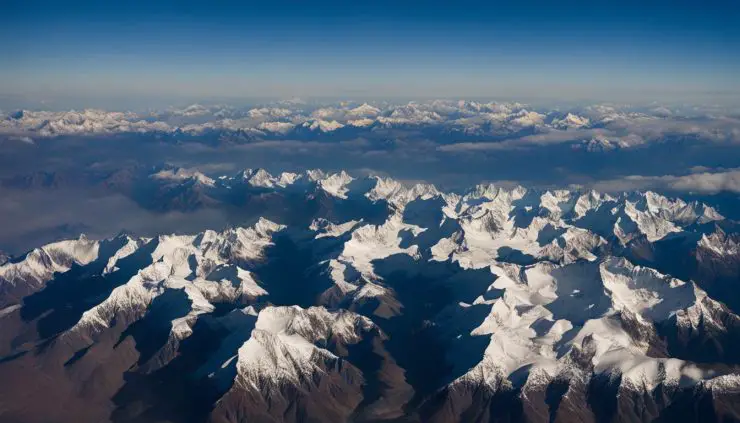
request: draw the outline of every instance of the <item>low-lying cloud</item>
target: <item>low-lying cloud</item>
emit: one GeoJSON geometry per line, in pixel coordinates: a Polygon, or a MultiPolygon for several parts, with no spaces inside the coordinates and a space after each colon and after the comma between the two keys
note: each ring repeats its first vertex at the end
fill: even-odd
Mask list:
{"type": "Polygon", "coordinates": [[[621,178],[601,181],[589,185],[597,190],[606,191],[657,190],[666,190],[689,193],[712,194],[724,192],[740,193],[740,169],[731,169],[714,172],[704,171],[681,176],[670,175],[652,176],[631,175],[621,178]]]}
{"type": "Polygon", "coordinates": [[[153,213],[125,196],[99,191],[100,180],[87,180],[82,190],[77,183],[79,173],[114,174],[123,169],[122,177],[106,177],[113,184],[125,183],[127,167],[154,174],[165,165],[196,170],[211,178],[259,167],[274,173],[318,168],[330,171],[346,170],[356,176],[368,170],[400,180],[427,181],[447,191],[461,191],[483,181],[502,181],[538,188],[588,187],[603,191],[654,190],[682,194],[723,195],[740,193],[740,121],[736,111],[711,108],[678,108],[668,105],[634,106],[594,105],[555,109],[508,102],[441,101],[398,103],[335,103],[331,104],[281,103],[244,107],[200,105],[149,112],[68,111],[64,112],[31,111],[13,112],[0,117],[0,182],[19,177],[15,189],[0,184],[0,221],[13,223],[0,226],[0,247],[14,252],[60,237],[76,236],[81,231],[100,238],[126,228],[143,234],[223,226],[231,221],[217,211],[153,213]],[[51,186],[38,189],[22,187],[43,184],[48,176],[51,186]]]}

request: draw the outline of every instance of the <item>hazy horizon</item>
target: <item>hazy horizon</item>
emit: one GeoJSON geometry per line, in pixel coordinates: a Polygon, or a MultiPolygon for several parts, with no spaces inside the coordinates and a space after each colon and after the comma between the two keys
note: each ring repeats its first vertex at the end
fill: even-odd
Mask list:
{"type": "Polygon", "coordinates": [[[9,60],[0,61],[0,94],[30,103],[99,104],[112,109],[130,103],[181,103],[187,100],[308,97],[377,98],[464,98],[468,97],[619,101],[732,101],[740,91],[740,57],[740,31],[736,24],[740,8],[730,1],[692,2],[622,2],[618,5],[600,2],[529,2],[525,5],[471,1],[453,4],[440,2],[377,2],[365,5],[325,2],[308,4],[300,2],[244,3],[226,1],[209,4],[196,2],[107,4],[91,1],[65,3],[42,1],[10,2],[0,19],[0,39],[6,40],[4,54],[9,60]]]}

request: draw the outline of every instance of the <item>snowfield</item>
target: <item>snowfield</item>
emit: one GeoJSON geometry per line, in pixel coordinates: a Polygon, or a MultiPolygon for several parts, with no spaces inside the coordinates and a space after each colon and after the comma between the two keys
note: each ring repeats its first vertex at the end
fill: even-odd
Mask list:
{"type": "MultiPolygon", "coordinates": [[[[605,379],[618,392],[665,396],[649,403],[660,416],[684,395],[732,395],[740,390],[735,350],[740,334],[740,317],[723,300],[708,294],[714,287],[705,280],[683,279],[646,265],[634,251],[657,251],[663,243],[685,235],[685,259],[709,254],[717,259],[738,261],[738,237],[723,227],[727,220],[710,207],[648,192],[610,196],[591,191],[546,191],[479,185],[460,195],[441,192],[431,185],[408,186],[384,177],[355,178],[343,172],[270,173],[252,169],[214,180],[199,173],[175,171],[153,175],[173,185],[198,181],[208,190],[248,189],[305,196],[307,202],[321,195],[335,206],[354,203],[354,219],[337,220],[333,208],[321,209],[300,228],[262,219],[249,226],[189,235],[163,235],[149,239],[123,235],[103,242],[82,238],[45,245],[0,266],[0,293],[8,293],[0,318],[32,315],[33,297],[61,287],[60,275],[78,273],[111,288],[89,296],[81,289],[68,301],[90,303],[68,327],[60,326],[48,354],[63,351],[82,363],[99,342],[124,327],[148,324],[164,328],[162,346],[129,371],[151,372],[177,362],[190,338],[197,338],[204,327],[219,327],[220,339],[192,371],[217,385],[228,381],[213,412],[252,415],[258,420],[289,413],[293,402],[323,416],[349,421],[350,416],[412,415],[465,422],[464,413],[507,391],[536,409],[538,393],[550,386],[565,386],[562,401],[597,414],[597,405],[579,394],[605,379]],[[385,220],[377,225],[366,220],[363,207],[385,206],[385,220]],[[20,285],[31,300],[14,301],[12,294],[20,285]],[[423,351],[438,357],[436,366],[429,362],[423,351]],[[294,297],[296,305],[280,302],[294,297]]],[[[557,124],[569,127],[587,125],[590,121],[569,115],[557,124]]],[[[377,110],[364,104],[350,113],[357,116],[376,116],[377,110]]],[[[420,118],[415,110],[395,111],[392,119],[420,118]]],[[[734,402],[727,413],[740,413],[734,402]]]]}

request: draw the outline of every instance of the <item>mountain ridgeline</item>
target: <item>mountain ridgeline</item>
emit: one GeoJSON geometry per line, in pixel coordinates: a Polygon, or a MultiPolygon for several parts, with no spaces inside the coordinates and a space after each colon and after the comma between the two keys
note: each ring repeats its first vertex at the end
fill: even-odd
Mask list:
{"type": "Polygon", "coordinates": [[[272,175],[260,169],[214,179],[197,172],[170,169],[151,174],[147,190],[135,193],[152,208],[188,210],[219,203],[250,217],[248,224],[219,231],[142,237],[126,234],[103,240],[80,238],[52,243],[0,262],[0,393],[0,423],[127,422],[220,423],[343,422],[740,422],[740,226],[708,206],[643,191],[611,196],[593,191],[547,191],[479,185],[462,194],[445,193],[430,185],[407,186],[390,179],[313,171],[272,175]]]}

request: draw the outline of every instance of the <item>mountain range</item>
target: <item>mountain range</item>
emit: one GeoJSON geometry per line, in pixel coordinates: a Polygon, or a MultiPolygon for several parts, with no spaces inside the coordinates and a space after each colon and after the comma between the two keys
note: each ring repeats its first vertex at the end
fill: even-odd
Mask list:
{"type": "MultiPolygon", "coordinates": [[[[149,137],[156,141],[183,142],[216,145],[230,145],[282,140],[325,142],[339,142],[358,138],[379,143],[388,138],[433,140],[445,149],[459,143],[508,142],[496,147],[501,148],[568,143],[574,148],[592,152],[601,152],[632,148],[655,142],[676,141],[707,141],[719,143],[738,143],[738,115],[735,109],[691,108],[687,106],[657,107],[634,105],[596,104],[567,108],[538,107],[515,102],[482,102],[463,100],[433,100],[402,103],[359,103],[343,101],[334,103],[300,104],[270,103],[248,107],[196,104],[180,109],[176,108],[142,111],[111,111],[94,109],[54,111],[46,110],[21,110],[0,114],[0,138],[32,144],[38,141],[82,137],[93,138],[118,136],[124,138],[149,137]]],[[[463,144],[462,151],[469,147],[463,144]]]]}
{"type": "MultiPolygon", "coordinates": [[[[611,195],[592,191],[532,189],[481,184],[461,193],[446,193],[429,184],[407,185],[391,179],[314,171],[273,175],[259,168],[214,178],[195,171],[167,168],[149,174],[146,185],[119,183],[155,208],[191,209],[225,203],[244,216],[244,225],[190,234],[161,234],[150,238],[126,233],[99,241],[85,237],[55,242],[0,262],[0,381],[0,405],[0,422],[474,422],[720,422],[740,420],[740,301],[740,225],[709,206],[645,191],[611,195]]],[[[589,123],[569,114],[552,125],[565,126],[589,123]]],[[[58,179],[46,177],[11,182],[49,185],[58,179]]],[[[377,115],[372,106],[361,106],[357,115],[377,115]]]]}

